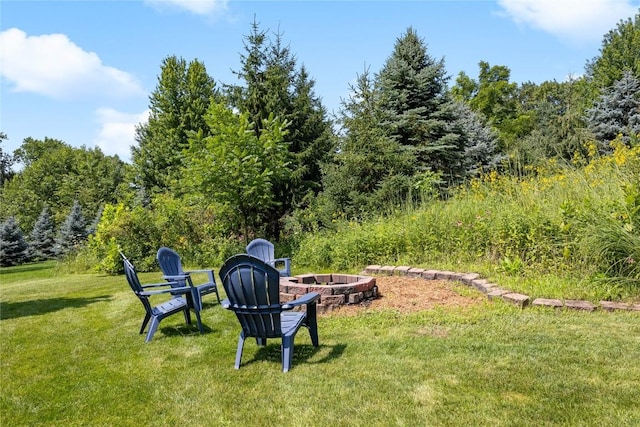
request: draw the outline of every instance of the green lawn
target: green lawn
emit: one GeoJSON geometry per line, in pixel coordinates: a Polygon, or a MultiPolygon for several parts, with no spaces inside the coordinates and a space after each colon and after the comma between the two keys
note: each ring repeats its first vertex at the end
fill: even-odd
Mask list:
{"type": "MultiPolygon", "coordinates": [[[[77,275],[54,275],[51,263],[0,270],[0,426],[141,426],[145,425],[332,426],[519,426],[523,425],[640,426],[640,312],[591,313],[529,308],[523,310],[498,302],[488,302],[481,307],[464,310],[455,307],[407,315],[386,311],[350,317],[322,315],[319,320],[320,348],[313,348],[305,329],[298,334],[292,371],[281,373],[279,342],[273,341],[264,349],[247,340],[241,370],[233,368],[239,326],[233,314],[214,304],[212,295],[202,317],[209,330],[201,336],[194,326],[186,327],[180,314],[164,320],[150,344],[138,332],[144,309],[130,290],[123,276],[77,275]]],[[[145,282],[160,282],[160,272],[140,275],[145,282]]]]}

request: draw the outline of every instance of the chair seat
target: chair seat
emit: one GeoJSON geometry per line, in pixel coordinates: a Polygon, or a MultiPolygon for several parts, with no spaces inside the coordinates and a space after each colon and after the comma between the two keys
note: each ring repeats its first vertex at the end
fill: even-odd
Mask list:
{"type": "Polygon", "coordinates": [[[296,332],[304,321],[306,317],[306,313],[302,312],[283,312],[280,314],[281,318],[281,325],[282,335],[286,336],[290,336],[296,333],[296,332]]]}
{"type": "Polygon", "coordinates": [[[319,347],[316,313],[316,305],[320,298],[320,293],[310,292],[284,304],[280,302],[280,276],[278,270],[259,258],[246,254],[238,254],[226,260],[221,269],[219,274],[228,298],[221,303],[223,307],[234,312],[241,326],[236,353],[235,368],[240,368],[245,338],[253,336],[260,347],[266,345],[268,339],[281,338],[282,368],[283,372],[288,372],[292,364],[295,336],[302,326],[308,329],[313,347],[319,347]],[[295,312],[294,308],[304,306],[304,310],[295,312]]]}
{"type": "Polygon", "coordinates": [[[185,298],[181,297],[177,297],[169,300],[163,303],[152,308],[152,315],[163,315],[170,314],[177,311],[184,310],[187,306],[187,302],[185,298]]]}

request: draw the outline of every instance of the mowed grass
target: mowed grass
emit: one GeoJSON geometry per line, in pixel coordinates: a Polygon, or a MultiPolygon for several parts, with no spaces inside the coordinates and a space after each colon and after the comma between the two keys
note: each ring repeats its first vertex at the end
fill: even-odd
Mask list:
{"type": "MultiPolygon", "coordinates": [[[[199,335],[195,326],[186,326],[181,314],[165,319],[150,344],[138,332],[144,311],[122,276],[80,275],[55,275],[52,263],[0,270],[0,426],[140,426],[144,425],[319,426],[507,426],[525,425],[548,426],[640,426],[640,312],[592,313],[528,308],[523,310],[496,301],[471,309],[452,307],[405,315],[393,311],[365,312],[356,316],[322,315],[319,320],[320,348],[313,348],[305,329],[297,335],[293,368],[286,374],[281,372],[279,341],[272,340],[264,349],[247,340],[241,370],[233,369],[239,326],[233,314],[221,308],[210,295],[202,317],[208,332],[199,335]]],[[[140,275],[146,283],[160,281],[160,272],[140,275]]]]}

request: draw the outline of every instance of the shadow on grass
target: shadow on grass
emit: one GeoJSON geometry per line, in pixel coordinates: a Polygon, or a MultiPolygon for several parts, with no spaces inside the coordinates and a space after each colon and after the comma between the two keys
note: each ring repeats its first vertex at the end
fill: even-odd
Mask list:
{"type": "Polygon", "coordinates": [[[61,298],[41,299],[17,302],[0,302],[0,320],[4,320],[30,316],[45,314],[69,308],[80,308],[98,302],[107,301],[111,298],[108,296],[98,296],[90,298],[61,298]]]}
{"type": "Polygon", "coordinates": [[[27,273],[39,271],[44,270],[51,270],[53,265],[51,262],[41,262],[37,263],[22,264],[18,266],[4,267],[0,268],[0,275],[6,275],[20,273],[27,273]]]}
{"type": "MultiPolygon", "coordinates": [[[[319,345],[317,348],[310,344],[297,344],[294,348],[292,369],[297,364],[301,364],[305,363],[316,364],[327,363],[340,357],[346,348],[346,344],[328,345],[319,345]],[[319,353],[324,353],[328,353],[318,360],[308,361],[319,353]]],[[[243,360],[240,367],[261,361],[270,361],[281,365],[281,355],[282,355],[280,342],[275,342],[272,344],[268,344],[259,348],[252,359],[243,360]]],[[[245,345],[245,350],[243,354],[246,355],[246,342],[245,345]]]]}
{"type": "MultiPolygon", "coordinates": [[[[159,329],[163,335],[170,336],[183,336],[198,335],[200,334],[195,317],[192,312],[192,323],[189,325],[185,324],[178,326],[170,326],[162,327],[162,323],[159,329]]],[[[203,323],[203,330],[202,334],[212,333],[212,330],[210,327],[203,323]]],[[[181,315],[177,314],[176,316],[181,315]]],[[[156,330],[156,334],[158,333],[156,330]]]]}

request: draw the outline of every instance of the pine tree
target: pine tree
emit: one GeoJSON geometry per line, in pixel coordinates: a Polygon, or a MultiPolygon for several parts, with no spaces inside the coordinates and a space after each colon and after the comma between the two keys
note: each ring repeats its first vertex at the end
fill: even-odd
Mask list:
{"type": "Polygon", "coordinates": [[[389,136],[415,154],[417,172],[431,171],[441,172],[450,183],[460,179],[463,172],[464,135],[450,125],[456,119],[454,106],[448,94],[447,77],[443,59],[437,60],[428,55],[426,45],[413,29],[409,28],[403,36],[397,40],[392,54],[387,60],[377,78],[377,83],[380,93],[380,104],[383,116],[382,125],[389,136]]]}
{"type": "Polygon", "coordinates": [[[356,84],[351,87],[351,92],[348,99],[343,101],[339,121],[344,133],[339,139],[338,149],[332,161],[324,166],[324,190],[321,197],[329,204],[324,210],[342,213],[349,218],[362,218],[380,211],[380,207],[392,201],[405,200],[410,184],[408,178],[412,172],[414,161],[411,152],[406,150],[395,140],[385,135],[379,124],[381,117],[377,95],[369,70],[362,74],[358,76],[356,84]]]}
{"type": "Polygon", "coordinates": [[[77,249],[80,245],[86,241],[87,237],[87,224],[84,216],[83,216],[80,204],[76,201],[61,228],[59,234],[57,241],[57,251],[58,255],[64,255],[77,249]]]}
{"type": "Polygon", "coordinates": [[[215,96],[215,82],[207,75],[205,66],[195,59],[188,64],[184,59],[171,56],[164,59],[161,66],[161,73],[155,90],[150,97],[150,116],[147,122],[136,128],[136,140],[139,145],[132,148],[132,160],[137,176],[138,184],[146,195],[150,195],[178,188],[175,184],[179,181],[183,164],[183,151],[189,147],[188,140],[191,134],[201,132],[205,137],[209,133],[204,119],[211,97],[215,96]]]}
{"type": "Polygon", "coordinates": [[[504,156],[498,153],[498,134],[491,127],[485,124],[482,116],[474,111],[465,102],[456,102],[457,114],[459,123],[466,136],[467,144],[464,151],[465,176],[476,176],[483,171],[497,168],[500,163],[504,156]]]}
{"type": "Polygon", "coordinates": [[[589,116],[588,121],[591,128],[600,144],[601,150],[605,152],[610,151],[609,143],[621,133],[623,141],[627,144],[637,140],[640,133],[640,80],[627,70],[623,75],[622,79],[614,83],[611,89],[606,90],[594,107],[588,112],[589,116]]]}
{"type": "Polygon", "coordinates": [[[14,217],[10,216],[0,227],[0,266],[4,267],[23,264],[22,263],[28,261],[28,245],[24,238],[23,233],[14,217]]]}
{"type": "Polygon", "coordinates": [[[284,141],[288,148],[292,172],[285,180],[273,182],[273,191],[278,203],[262,220],[267,225],[267,233],[273,237],[278,237],[283,217],[295,208],[305,204],[320,191],[322,182],[320,165],[329,157],[332,145],[332,129],[325,110],[314,92],[315,83],[303,66],[298,68],[296,59],[289,46],[285,45],[280,30],[270,37],[266,31],[261,30],[258,22],[254,19],[250,34],[245,38],[240,70],[234,73],[243,84],[226,86],[227,93],[232,106],[249,115],[255,134],[259,137],[269,117],[274,116],[287,125],[287,133],[284,141]]]}
{"type": "Polygon", "coordinates": [[[55,226],[53,220],[50,215],[48,207],[45,206],[42,211],[31,232],[29,241],[31,253],[34,259],[41,260],[51,259],[55,257],[55,226]]]}

